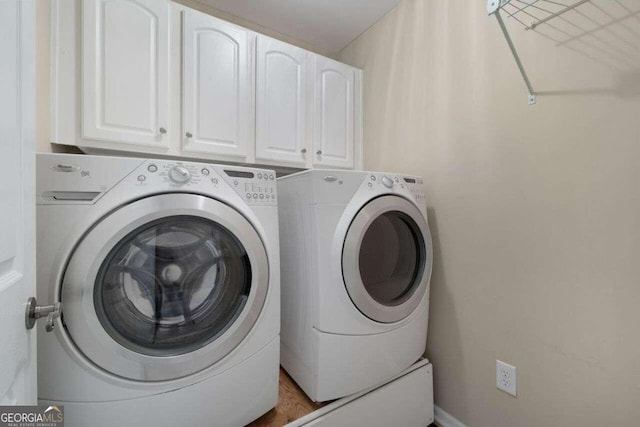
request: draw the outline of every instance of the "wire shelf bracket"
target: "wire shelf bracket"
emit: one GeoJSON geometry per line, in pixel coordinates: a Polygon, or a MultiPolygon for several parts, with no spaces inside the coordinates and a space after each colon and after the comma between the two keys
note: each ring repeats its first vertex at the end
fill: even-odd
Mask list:
{"type": "MultiPolygon", "coordinates": [[[[500,9],[512,0],[488,0],[487,5],[487,12],[489,16],[494,15],[496,18],[510,50],[518,67],[529,93],[528,98],[528,104],[533,106],[536,102],[536,94],[512,40],[507,29],[500,13],[500,9]]],[[[532,29],[538,24],[532,24],[532,29]]]]}
{"type": "Polygon", "coordinates": [[[620,80],[638,81],[640,74],[640,0],[486,0],[486,10],[489,16],[495,16],[528,91],[528,100],[530,105],[536,104],[536,94],[508,30],[509,22],[514,25],[518,23],[529,33],[533,32],[560,47],[569,50],[572,54],[578,54],[605,69],[620,80]]]}

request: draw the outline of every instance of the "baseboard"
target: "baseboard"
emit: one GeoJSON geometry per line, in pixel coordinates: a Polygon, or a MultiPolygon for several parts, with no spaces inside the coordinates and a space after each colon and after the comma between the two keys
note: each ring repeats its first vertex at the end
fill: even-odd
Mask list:
{"type": "Polygon", "coordinates": [[[442,409],[436,405],[434,407],[434,412],[435,422],[437,426],[442,427],[466,427],[466,425],[442,409]]]}

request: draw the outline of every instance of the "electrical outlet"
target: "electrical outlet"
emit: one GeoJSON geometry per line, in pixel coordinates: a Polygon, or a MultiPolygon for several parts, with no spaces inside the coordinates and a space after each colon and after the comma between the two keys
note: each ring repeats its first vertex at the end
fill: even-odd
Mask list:
{"type": "Polygon", "coordinates": [[[516,395],[516,387],[517,383],[516,372],[516,367],[513,366],[499,360],[496,360],[496,373],[497,383],[496,381],[497,388],[515,397],[516,395]]]}

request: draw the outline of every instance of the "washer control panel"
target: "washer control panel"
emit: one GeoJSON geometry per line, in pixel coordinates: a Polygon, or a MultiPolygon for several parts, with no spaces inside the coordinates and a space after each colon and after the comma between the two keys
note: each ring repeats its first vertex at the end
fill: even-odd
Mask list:
{"type": "Polygon", "coordinates": [[[274,171],[258,169],[249,169],[245,168],[239,169],[230,166],[223,168],[222,173],[225,177],[225,179],[248,204],[253,205],[277,205],[276,180],[276,175],[274,171]]]}
{"type": "Polygon", "coordinates": [[[138,184],[144,185],[149,180],[156,182],[160,181],[167,184],[172,187],[187,187],[202,183],[206,177],[210,172],[207,167],[200,164],[168,161],[148,161],[137,177],[138,184]],[[205,174],[205,170],[209,173],[205,174]]]}
{"type": "Polygon", "coordinates": [[[214,191],[222,186],[232,188],[248,205],[277,205],[276,184],[276,176],[274,171],[241,167],[214,165],[173,161],[158,160],[147,162],[137,171],[136,185],[145,186],[159,181],[171,188],[179,188],[186,189],[197,186],[203,186],[210,191],[214,191]]]}

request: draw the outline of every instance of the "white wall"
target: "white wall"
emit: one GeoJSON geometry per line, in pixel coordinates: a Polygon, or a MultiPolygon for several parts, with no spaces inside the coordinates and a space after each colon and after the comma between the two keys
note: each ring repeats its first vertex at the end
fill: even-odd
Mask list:
{"type": "MultiPolygon", "coordinates": [[[[339,54],[341,60],[364,69],[365,119],[365,168],[423,175],[427,182],[435,255],[427,355],[434,363],[436,404],[471,426],[638,426],[640,409],[640,73],[624,76],[583,56],[508,23],[533,82],[541,93],[536,106],[528,107],[526,90],[494,18],[486,16],[484,0],[406,0],[339,54]],[[495,388],[495,359],[518,366],[518,398],[510,397],[495,388]]],[[[629,21],[640,32],[640,20],[629,21]]]]}

